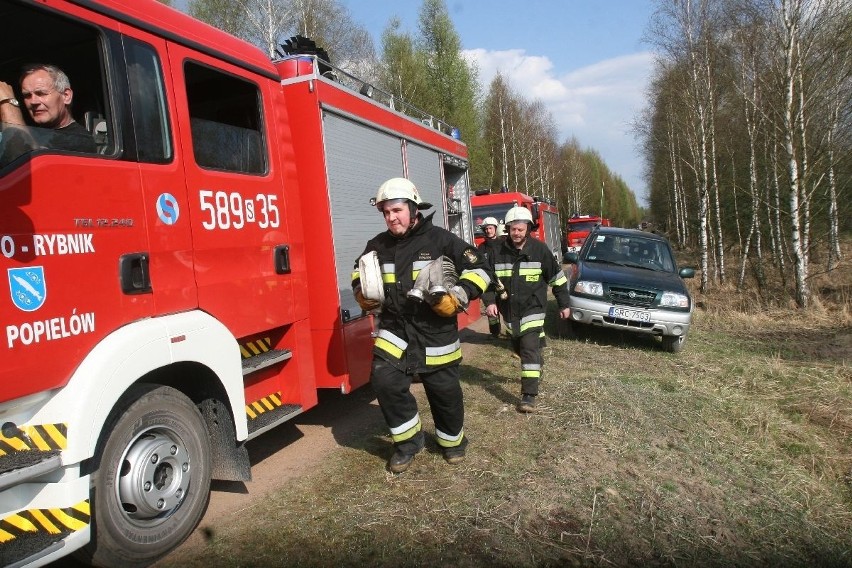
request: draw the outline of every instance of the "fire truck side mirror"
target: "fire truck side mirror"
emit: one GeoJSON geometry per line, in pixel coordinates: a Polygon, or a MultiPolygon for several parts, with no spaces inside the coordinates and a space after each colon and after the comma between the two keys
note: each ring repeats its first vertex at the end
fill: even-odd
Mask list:
{"type": "Polygon", "coordinates": [[[531,206],[530,210],[533,218],[534,222],[538,220],[540,211],[540,206],[538,202],[534,202],[531,206]]]}

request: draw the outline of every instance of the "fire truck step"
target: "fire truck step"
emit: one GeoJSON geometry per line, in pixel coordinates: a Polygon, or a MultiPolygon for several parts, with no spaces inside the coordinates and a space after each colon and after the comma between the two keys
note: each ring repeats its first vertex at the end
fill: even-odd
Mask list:
{"type": "Polygon", "coordinates": [[[16,485],[62,467],[61,457],[58,451],[35,451],[19,452],[9,455],[5,455],[0,461],[0,491],[12,486],[16,485]]]}
{"type": "Polygon", "coordinates": [[[280,424],[297,416],[303,412],[303,408],[301,405],[289,404],[284,404],[272,410],[263,413],[248,421],[248,430],[249,432],[248,439],[252,439],[280,424]]]}
{"type": "Polygon", "coordinates": [[[263,353],[247,358],[242,361],[242,371],[244,376],[286,360],[292,358],[292,352],[288,349],[274,349],[263,353]]]}

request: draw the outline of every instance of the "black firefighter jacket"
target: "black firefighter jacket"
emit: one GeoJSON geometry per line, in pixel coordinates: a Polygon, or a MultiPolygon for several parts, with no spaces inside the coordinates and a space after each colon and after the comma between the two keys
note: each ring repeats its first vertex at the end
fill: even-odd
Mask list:
{"type": "Polygon", "coordinates": [[[540,241],[532,237],[528,237],[522,249],[518,250],[513,245],[511,239],[507,237],[495,251],[490,259],[494,274],[502,283],[508,293],[507,300],[498,300],[492,287],[483,297],[484,304],[489,305],[496,303],[510,333],[515,338],[531,332],[539,333],[543,332],[547,301],[547,287],[551,286],[560,310],[568,306],[569,294],[566,277],[548,247],[540,241]]]}
{"type": "Polygon", "coordinates": [[[498,236],[493,239],[485,239],[476,249],[485,256],[488,263],[493,265],[493,257],[501,246],[506,237],[504,236],[498,236]]]}
{"type": "MultiPolygon", "coordinates": [[[[406,293],[411,290],[419,271],[435,259],[445,256],[453,261],[459,277],[458,284],[466,291],[469,301],[479,297],[489,285],[490,279],[485,261],[475,248],[447,230],[434,226],[431,215],[425,218],[421,217],[416,227],[400,240],[387,231],[379,234],[368,242],[362,255],[375,250],[378,255],[384,286],[385,300],[378,318],[378,332],[374,344],[373,353],[408,374],[434,371],[440,368],[460,364],[461,356],[457,317],[442,317],[433,312],[428,303],[407,298],[406,293]]],[[[356,260],[356,268],[352,276],[352,286],[355,291],[361,286],[356,260]]]]}

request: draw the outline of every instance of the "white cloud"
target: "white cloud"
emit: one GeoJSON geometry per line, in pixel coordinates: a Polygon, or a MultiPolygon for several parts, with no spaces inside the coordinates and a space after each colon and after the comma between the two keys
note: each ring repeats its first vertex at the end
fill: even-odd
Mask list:
{"type": "Polygon", "coordinates": [[[640,200],[645,192],[641,157],[636,149],[637,143],[631,130],[631,124],[645,105],[647,87],[653,66],[653,52],[642,52],[606,60],[559,75],[548,57],[527,54],[525,50],[489,51],[482,49],[464,51],[464,56],[477,64],[481,81],[485,90],[499,71],[516,92],[529,100],[541,100],[552,114],[562,142],[575,136],[582,146],[596,150],[613,172],[623,178],[640,200]]]}

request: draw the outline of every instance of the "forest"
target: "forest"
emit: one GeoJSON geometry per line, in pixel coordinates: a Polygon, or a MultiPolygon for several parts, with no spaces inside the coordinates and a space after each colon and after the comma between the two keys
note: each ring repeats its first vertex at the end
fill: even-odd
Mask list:
{"type": "Polygon", "coordinates": [[[805,309],[811,300],[810,275],[834,270],[842,259],[841,236],[850,230],[849,205],[852,80],[852,4],[845,0],[680,0],[661,3],[649,30],[661,58],[649,97],[647,113],[638,124],[643,140],[650,185],[650,215],[680,244],[697,250],[701,259],[701,289],[730,280],[740,289],[749,277],[760,288],[775,278],[794,287],[796,305],[805,309]]]}
{"type": "Polygon", "coordinates": [[[475,64],[467,59],[444,0],[422,0],[416,34],[405,30],[398,19],[389,20],[377,46],[366,29],[354,20],[341,0],[185,0],[187,13],[259,46],[273,58],[281,56],[281,40],[297,35],[310,37],[325,50],[334,65],[458,128],[470,152],[470,177],[474,189],[521,191],[555,200],[564,219],[575,213],[601,213],[619,226],[637,226],[641,221],[666,234],[677,248],[694,252],[700,266],[700,290],[723,286],[790,290],[798,308],[807,308],[814,292],[809,285],[812,274],[832,272],[843,259],[842,239],[852,228],[848,195],[852,172],[852,6],[848,0],[656,0],[654,16],[647,24],[647,41],[658,56],[645,110],[632,124],[645,161],[648,191],[645,208],[618,174],[610,170],[596,151],[576,139],[560,140],[552,117],[541,101],[525,99],[500,73],[487,86],[480,83],[475,64]]]}

